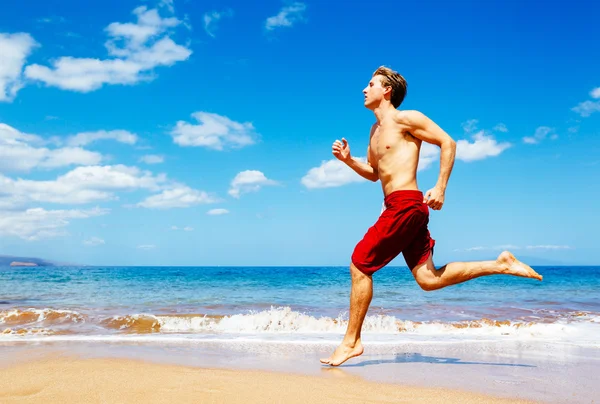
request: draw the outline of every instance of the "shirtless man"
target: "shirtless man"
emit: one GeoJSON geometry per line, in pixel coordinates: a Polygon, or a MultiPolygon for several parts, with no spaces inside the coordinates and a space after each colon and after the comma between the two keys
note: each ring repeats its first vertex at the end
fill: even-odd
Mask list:
{"type": "Polygon", "coordinates": [[[384,209],[379,218],[356,246],[352,255],[350,269],[352,281],[349,321],[346,333],[341,344],[329,358],[321,359],[322,363],[336,367],[349,359],[362,354],[361,329],[372,298],[372,275],[401,253],[419,286],[426,291],[432,291],[482,276],[498,274],[511,275],[542,280],[541,276],[528,266],[517,260],[509,251],[504,251],[493,261],[469,262],[452,262],[436,270],[432,257],[435,242],[428,231],[429,209],[440,210],[443,206],[446,187],[454,164],[456,145],[455,141],[434,122],[418,111],[397,110],[406,95],[406,81],[400,74],[385,67],[380,67],[374,73],[367,87],[363,90],[365,107],[373,111],[377,120],[371,129],[366,164],[351,157],[348,142],[344,139],[334,141],[332,148],[333,155],[363,177],[374,182],[381,180],[384,197],[384,209]],[[423,195],[418,189],[416,175],[421,145],[423,141],[439,146],[441,150],[440,172],[437,184],[423,195]]]}

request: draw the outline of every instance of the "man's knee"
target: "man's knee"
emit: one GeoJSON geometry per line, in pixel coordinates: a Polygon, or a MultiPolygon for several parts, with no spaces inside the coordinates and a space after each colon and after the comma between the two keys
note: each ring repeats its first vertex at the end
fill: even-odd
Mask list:
{"type": "Polygon", "coordinates": [[[422,266],[412,270],[413,275],[418,285],[425,291],[431,291],[439,289],[442,287],[439,277],[435,276],[431,270],[430,271],[426,264],[422,266]]]}
{"type": "Polygon", "coordinates": [[[365,279],[369,279],[373,276],[372,275],[358,268],[355,264],[351,262],[350,266],[350,270],[351,276],[353,281],[360,281],[365,279]]]}
{"type": "Polygon", "coordinates": [[[437,280],[438,279],[426,277],[425,279],[418,278],[416,279],[419,286],[425,291],[432,291],[442,288],[437,280]]]}

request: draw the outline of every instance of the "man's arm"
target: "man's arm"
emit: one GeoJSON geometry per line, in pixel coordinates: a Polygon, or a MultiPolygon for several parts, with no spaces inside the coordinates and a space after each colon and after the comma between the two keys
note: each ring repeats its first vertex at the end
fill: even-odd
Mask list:
{"type": "Polygon", "coordinates": [[[371,166],[369,158],[370,154],[369,146],[367,150],[367,163],[364,163],[358,160],[351,157],[346,163],[349,167],[353,169],[356,173],[368,180],[375,182],[379,180],[378,172],[375,168],[371,166]]]}
{"type": "Polygon", "coordinates": [[[367,163],[364,163],[352,157],[350,153],[350,149],[347,140],[343,138],[341,143],[338,139],[335,141],[332,147],[332,151],[334,156],[346,164],[358,174],[368,180],[375,182],[379,179],[378,172],[375,168],[370,165],[369,158],[369,149],[367,149],[367,163]]]}
{"type": "Polygon", "coordinates": [[[433,121],[423,114],[417,111],[401,111],[396,116],[396,120],[400,123],[409,127],[410,133],[415,137],[429,143],[439,146],[441,150],[440,155],[440,171],[437,183],[433,189],[427,192],[425,199],[427,200],[431,196],[428,203],[433,209],[438,210],[442,207],[444,200],[444,196],[448,181],[454,164],[456,152],[456,142],[443,130],[433,121]]]}

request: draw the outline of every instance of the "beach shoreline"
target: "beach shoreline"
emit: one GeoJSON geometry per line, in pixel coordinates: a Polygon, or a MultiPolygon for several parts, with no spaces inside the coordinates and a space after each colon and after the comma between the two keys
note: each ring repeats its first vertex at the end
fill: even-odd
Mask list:
{"type": "Polygon", "coordinates": [[[170,402],[235,403],[294,403],[319,402],[336,403],[359,402],[395,402],[448,403],[529,403],[534,401],[496,397],[457,389],[427,388],[369,381],[357,376],[350,375],[339,369],[325,369],[320,377],[272,371],[206,368],[158,363],[149,360],[117,358],[87,358],[75,355],[56,352],[37,353],[36,358],[12,356],[11,363],[0,366],[0,401],[7,403],[45,402],[50,403],[108,402],[131,403],[141,402],[152,403],[170,402]]]}
{"type": "Polygon", "coordinates": [[[592,376],[598,368],[597,360],[582,359],[588,352],[572,353],[565,357],[566,350],[551,349],[546,357],[537,353],[528,354],[531,346],[520,347],[506,346],[504,350],[481,344],[438,344],[405,346],[404,352],[391,355],[368,352],[335,368],[318,363],[318,358],[329,352],[329,347],[302,349],[287,345],[283,350],[259,351],[240,345],[237,350],[198,344],[94,343],[75,342],[24,342],[20,343],[1,344],[0,377],[3,392],[0,402],[75,402],[87,391],[86,402],[117,402],[167,402],[169,393],[180,402],[400,402],[440,402],[440,396],[447,402],[554,402],[591,403],[598,392],[592,376]],[[294,394],[285,397],[278,394],[280,387],[278,380],[284,380],[294,394]],[[128,388],[127,397],[105,395],[123,389],[123,382],[128,388]],[[161,387],[155,396],[146,391],[152,385],[161,387]],[[317,390],[326,396],[313,395],[317,390]],[[363,394],[370,391],[387,393],[363,394]],[[299,392],[294,385],[302,386],[299,392]],[[122,374],[124,369],[131,374],[122,374]]]}

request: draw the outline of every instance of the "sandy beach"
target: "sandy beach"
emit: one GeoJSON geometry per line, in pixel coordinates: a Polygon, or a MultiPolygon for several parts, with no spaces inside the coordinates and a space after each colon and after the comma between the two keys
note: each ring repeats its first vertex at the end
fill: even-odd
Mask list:
{"type": "Polygon", "coordinates": [[[530,401],[506,399],[463,391],[434,388],[423,388],[366,381],[360,377],[350,376],[336,369],[324,369],[322,377],[260,371],[202,368],[155,363],[130,359],[100,358],[81,358],[73,356],[50,355],[41,359],[13,358],[12,362],[0,368],[0,402],[5,403],[116,403],[164,403],[168,402],[189,403],[354,403],[393,403],[408,402],[431,403],[526,403],[530,401]]]}

